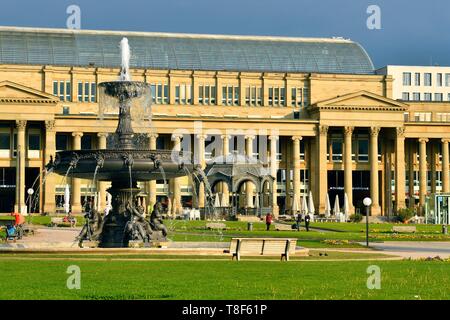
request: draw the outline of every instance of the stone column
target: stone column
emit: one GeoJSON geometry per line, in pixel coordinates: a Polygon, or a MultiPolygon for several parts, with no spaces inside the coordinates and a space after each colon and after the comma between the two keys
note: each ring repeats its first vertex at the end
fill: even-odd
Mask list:
{"type": "Polygon", "coordinates": [[[25,189],[25,181],[26,153],[26,132],[27,120],[16,120],[17,134],[17,145],[16,168],[16,191],[15,212],[18,212],[22,214],[27,214],[26,200],[25,189]]]}
{"type": "Polygon", "coordinates": [[[278,185],[277,178],[278,165],[277,156],[277,144],[279,140],[279,136],[275,135],[271,135],[270,137],[269,135],[270,145],[270,166],[271,174],[274,179],[273,185],[272,188],[272,213],[276,219],[278,218],[279,214],[279,209],[277,199],[277,189],[278,185]]]}
{"type": "MultiPolygon", "coordinates": [[[[148,182],[148,187],[149,193],[148,204],[147,204],[151,209],[155,203],[156,205],[157,193],[157,185],[156,180],[153,180],[148,182]]],[[[158,134],[154,133],[152,133],[148,135],[149,139],[149,149],[152,150],[156,150],[157,148],[157,142],[158,134]]],[[[146,212],[149,214],[152,212],[146,212]]]]}
{"type": "MultiPolygon", "coordinates": [[[[229,156],[229,142],[231,138],[231,135],[223,135],[221,136],[222,140],[222,154],[225,158],[228,154],[229,156]]],[[[229,192],[230,192],[228,184],[222,181],[221,186],[223,194],[223,198],[224,198],[228,199],[228,203],[230,206],[230,202],[229,197],[230,196],[229,192]]]]}
{"type": "Polygon", "coordinates": [[[396,128],[395,156],[395,184],[396,212],[400,209],[405,208],[405,183],[406,179],[405,174],[406,169],[405,158],[405,138],[404,134],[405,130],[404,127],[396,128]]]}
{"type": "Polygon", "coordinates": [[[322,213],[325,211],[325,207],[326,195],[328,191],[327,170],[327,139],[329,126],[325,125],[321,125],[317,127],[316,140],[317,138],[316,149],[317,168],[316,177],[316,193],[314,199],[318,212],[315,213],[322,213]]]}
{"type": "MultiPolygon", "coordinates": [[[[99,204],[100,210],[101,210],[105,209],[106,205],[106,201],[107,195],[106,197],[107,192],[108,182],[99,181],[97,185],[98,190],[98,194],[99,200],[98,198],[99,204]]],[[[107,149],[107,139],[108,133],[99,133],[97,134],[98,140],[98,148],[99,150],[103,150],[107,149]]]]}
{"type": "Polygon", "coordinates": [[[380,131],[380,127],[371,127],[370,130],[370,180],[371,178],[370,185],[370,190],[372,202],[371,210],[371,214],[375,216],[381,214],[380,210],[379,199],[379,182],[378,167],[379,169],[378,160],[378,136],[380,131]]]}
{"type": "MultiPolygon", "coordinates": [[[[197,141],[196,144],[196,160],[199,165],[200,165],[202,170],[206,169],[205,154],[205,141],[207,137],[207,136],[203,134],[200,134],[196,136],[197,141]]],[[[199,186],[198,199],[198,205],[201,209],[205,207],[205,183],[201,182],[199,186]]]]}
{"type": "MultiPolygon", "coordinates": [[[[176,214],[177,214],[181,212],[182,208],[181,199],[181,178],[174,178],[173,181],[173,190],[170,190],[173,192],[172,207],[172,214],[174,218],[176,214]]],[[[179,134],[177,135],[172,135],[172,141],[174,142],[173,149],[175,151],[181,151],[181,140],[183,136],[179,134]]]]}
{"type": "Polygon", "coordinates": [[[353,165],[352,164],[352,135],[355,128],[348,126],[344,128],[344,149],[345,147],[344,154],[344,192],[347,194],[349,206],[349,210],[350,214],[354,214],[353,197],[352,174],[353,165]]]}
{"type": "Polygon", "coordinates": [[[431,193],[436,193],[437,179],[437,160],[437,153],[434,142],[430,142],[430,161],[431,181],[431,193]]]}
{"type": "MultiPolygon", "coordinates": [[[[72,213],[81,213],[82,209],[81,202],[81,180],[77,178],[73,178],[75,179],[72,179],[72,192],[71,196],[72,208],[72,213]]],[[[81,139],[84,133],[80,132],[74,132],[72,133],[73,139],[73,150],[81,150],[81,139]]]]}
{"type": "Polygon", "coordinates": [[[442,144],[442,189],[443,193],[450,193],[450,179],[449,158],[449,145],[450,139],[443,139],[441,140],[442,144]]]}
{"type": "MultiPolygon", "coordinates": [[[[254,207],[254,203],[253,198],[255,186],[252,182],[248,181],[247,183],[246,181],[246,192],[247,206],[248,208],[252,208],[254,207]]],[[[253,142],[256,137],[253,135],[247,135],[246,137],[245,135],[246,145],[246,153],[247,157],[252,158],[253,158],[253,142]]]]}
{"type": "Polygon", "coordinates": [[[426,138],[420,138],[419,141],[420,145],[419,154],[419,169],[420,183],[419,200],[420,210],[423,214],[423,210],[425,203],[427,192],[427,145],[426,145],[429,140],[426,138]]]}
{"type": "MultiPolygon", "coordinates": [[[[55,179],[54,174],[51,174],[46,177],[45,183],[46,184],[39,189],[44,190],[44,212],[50,213],[54,213],[56,208],[55,203],[55,179]]],[[[45,122],[46,131],[45,140],[45,154],[44,158],[45,164],[49,163],[51,156],[54,159],[56,151],[56,143],[55,120],[45,122]]]]}
{"type": "Polygon", "coordinates": [[[414,183],[414,169],[416,161],[416,150],[415,145],[416,141],[412,140],[409,140],[409,174],[409,208],[413,209],[415,204],[414,183]]]}
{"type": "MultiPolygon", "coordinates": [[[[293,200],[294,202],[296,198],[297,199],[297,203],[300,204],[300,183],[301,185],[300,176],[300,142],[303,138],[300,136],[294,136],[292,137],[293,143],[293,200]]],[[[295,214],[295,211],[291,213],[295,214]]]]}

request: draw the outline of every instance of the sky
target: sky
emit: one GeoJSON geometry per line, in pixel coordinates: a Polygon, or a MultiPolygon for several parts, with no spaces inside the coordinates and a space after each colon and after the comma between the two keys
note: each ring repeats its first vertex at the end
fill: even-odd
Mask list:
{"type": "Polygon", "coordinates": [[[446,0],[266,0],[230,0],[224,1],[210,0],[85,0],[0,0],[0,26],[9,26],[65,28],[68,17],[66,10],[69,5],[78,5],[81,10],[81,29],[163,32],[249,35],[291,36],[296,37],[329,37],[338,36],[351,39],[361,44],[370,55],[376,68],[390,64],[399,65],[433,65],[450,66],[450,1],[446,0]],[[369,5],[377,5],[380,9],[380,29],[369,29],[366,24],[372,13],[366,13],[369,5]]]}

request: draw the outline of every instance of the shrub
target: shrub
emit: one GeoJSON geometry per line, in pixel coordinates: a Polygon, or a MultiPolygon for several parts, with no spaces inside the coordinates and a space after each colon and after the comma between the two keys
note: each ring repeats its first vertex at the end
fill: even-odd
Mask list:
{"type": "Polygon", "coordinates": [[[351,215],[349,219],[350,219],[351,222],[353,222],[357,223],[362,221],[363,217],[364,216],[358,213],[351,215]]]}
{"type": "Polygon", "coordinates": [[[403,223],[412,218],[414,215],[415,214],[414,209],[408,208],[402,208],[397,211],[397,219],[398,221],[403,223]]]}

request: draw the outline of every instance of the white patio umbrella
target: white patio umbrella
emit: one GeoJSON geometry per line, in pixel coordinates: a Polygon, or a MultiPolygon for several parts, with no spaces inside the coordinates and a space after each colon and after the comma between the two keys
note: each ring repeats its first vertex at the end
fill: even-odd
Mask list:
{"type": "Polygon", "coordinates": [[[294,194],[292,205],[292,210],[293,214],[297,214],[300,210],[300,204],[299,200],[300,200],[296,194],[294,194]]]}
{"type": "Polygon", "coordinates": [[[142,205],[144,211],[144,215],[145,217],[148,213],[147,210],[146,199],[147,198],[143,197],[141,203],[141,207],[142,205]]]}
{"type": "Polygon", "coordinates": [[[171,215],[172,213],[172,203],[170,197],[168,197],[167,211],[168,215],[171,215]]]}
{"type": "Polygon", "coordinates": [[[214,207],[216,208],[220,208],[221,206],[219,195],[219,193],[217,193],[215,194],[215,198],[214,207]]]}
{"type": "Polygon", "coordinates": [[[68,214],[70,210],[70,194],[69,185],[66,184],[65,188],[64,197],[64,204],[63,206],[66,214],[68,214]]]}
{"type": "Polygon", "coordinates": [[[258,209],[260,206],[260,197],[258,191],[255,196],[254,207],[258,209]]]}
{"type": "Polygon", "coordinates": [[[344,207],[343,211],[344,217],[344,221],[342,222],[346,222],[348,218],[350,212],[349,201],[347,193],[345,193],[344,196],[344,207]]]}
{"type": "Polygon", "coordinates": [[[328,192],[326,196],[325,211],[325,215],[328,219],[331,215],[331,206],[328,192]]]}
{"type": "Polygon", "coordinates": [[[100,193],[96,192],[94,198],[94,206],[97,211],[100,212],[100,199],[99,194],[100,193]]]}
{"type": "Polygon", "coordinates": [[[303,195],[302,210],[302,214],[305,215],[309,212],[308,204],[307,202],[306,195],[303,195]]]}
{"type": "Polygon", "coordinates": [[[228,197],[226,193],[222,193],[222,198],[221,202],[223,207],[228,207],[229,205],[229,201],[228,197]]]}
{"type": "Polygon", "coordinates": [[[108,191],[107,193],[106,206],[105,211],[105,215],[108,215],[112,208],[112,196],[108,191]]]}
{"type": "Polygon", "coordinates": [[[310,191],[309,194],[308,212],[313,216],[315,214],[315,210],[313,198],[312,191],[310,191]]]}
{"type": "Polygon", "coordinates": [[[333,212],[335,216],[339,218],[340,220],[340,211],[339,198],[337,194],[336,196],[334,206],[333,212]]]}

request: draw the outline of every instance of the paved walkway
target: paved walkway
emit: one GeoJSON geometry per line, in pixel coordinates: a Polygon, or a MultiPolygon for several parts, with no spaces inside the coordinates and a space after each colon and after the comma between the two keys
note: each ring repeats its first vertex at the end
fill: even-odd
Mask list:
{"type": "Polygon", "coordinates": [[[27,236],[22,239],[17,241],[17,243],[53,242],[74,242],[76,237],[77,237],[81,230],[81,228],[44,228],[39,227],[35,229],[35,236],[27,236]]]}
{"type": "Polygon", "coordinates": [[[370,246],[374,249],[383,251],[383,253],[391,255],[400,256],[406,258],[410,258],[414,259],[423,258],[434,257],[438,256],[442,258],[450,258],[450,242],[439,242],[397,241],[391,241],[393,242],[371,243],[370,242],[370,246]]]}

